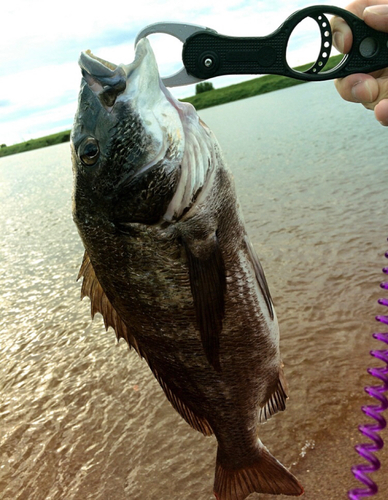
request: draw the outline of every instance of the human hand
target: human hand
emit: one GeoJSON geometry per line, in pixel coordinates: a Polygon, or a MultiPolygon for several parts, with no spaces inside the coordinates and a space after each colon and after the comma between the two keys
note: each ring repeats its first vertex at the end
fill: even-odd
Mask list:
{"type": "MultiPolygon", "coordinates": [[[[354,74],[347,77],[335,80],[335,85],[342,98],[348,101],[363,104],[365,108],[373,110],[376,118],[383,126],[388,126],[388,66],[387,68],[373,72],[369,74],[354,74]]],[[[345,8],[362,19],[369,26],[379,31],[388,32],[388,0],[356,0],[350,4],[345,8]]],[[[353,39],[351,30],[345,21],[338,17],[333,17],[331,21],[334,46],[342,53],[347,53],[351,48],[353,39]]]]}

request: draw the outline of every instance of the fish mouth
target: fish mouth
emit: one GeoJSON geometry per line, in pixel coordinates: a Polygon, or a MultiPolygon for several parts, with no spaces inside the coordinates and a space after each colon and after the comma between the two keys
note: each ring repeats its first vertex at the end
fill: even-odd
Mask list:
{"type": "Polygon", "coordinates": [[[137,100],[137,93],[147,94],[146,99],[148,103],[158,99],[161,92],[170,104],[181,116],[186,115],[190,106],[177,100],[164,85],[160,77],[157,64],[150,44],[147,38],[143,38],[136,44],[135,51],[135,56],[133,62],[129,64],[115,64],[95,55],[89,50],[81,52],[78,63],[81,68],[83,76],[91,90],[97,94],[105,108],[110,112],[117,98],[120,96],[120,100],[137,100]]]}
{"type": "Polygon", "coordinates": [[[82,70],[82,74],[88,85],[96,94],[98,94],[103,105],[109,110],[112,108],[118,96],[126,90],[126,75],[124,70],[120,67],[94,55],[90,50],[81,53],[79,60],[79,64],[82,70]]]}
{"type": "Polygon", "coordinates": [[[184,148],[183,127],[178,110],[173,99],[161,81],[156,60],[150,42],[146,39],[141,39],[136,45],[133,61],[129,64],[114,64],[94,55],[89,49],[81,53],[79,61],[83,76],[82,92],[85,97],[84,103],[81,96],[80,107],[86,114],[93,107],[93,116],[90,122],[94,124],[99,114],[99,103],[112,118],[118,120],[123,127],[124,122],[136,123],[138,137],[146,137],[147,147],[143,158],[144,162],[136,171],[131,178],[126,178],[124,183],[133,182],[166,158],[166,163],[171,164],[170,156],[176,158],[183,156],[184,148]],[[88,100],[93,92],[94,96],[91,100],[92,106],[88,100]]]}
{"type": "Polygon", "coordinates": [[[118,65],[109,62],[93,54],[91,50],[87,50],[81,53],[80,62],[81,67],[86,70],[90,74],[100,74],[106,76],[113,75],[115,70],[118,68],[118,65]]]}
{"type": "MultiPolygon", "coordinates": [[[[216,140],[200,119],[191,104],[177,100],[164,85],[160,77],[156,60],[148,38],[143,38],[136,44],[134,61],[129,64],[113,64],[93,54],[90,50],[82,52],[79,61],[85,82],[84,86],[85,104],[81,97],[80,108],[87,113],[95,106],[96,100],[88,101],[91,89],[108,114],[115,115],[118,120],[133,119],[140,124],[141,134],[147,138],[147,150],[141,164],[127,176],[123,177],[121,184],[126,185],[135,182],[147,172],[158,165],[170,172],[176,168],[180,171],[178,185],[163,217],[166,222],[177,220],[195,204],[202,202],[213,185],[215,168],[218,160],[216,140]]],[[[96,111],[91,118],[91,123],[100,115],[96,111]]]]}
{"type": "Polygon", "coordinates": [[[147,89],[148,94],[152,86],[150,82],[154,82],[154,87],[159,89],[160,79],[155,59],[150,46],[148,40],[142,39],[136,46],[134,62],[127,64],[121,64],[117,65],[96,56],[89,50],[83,51],[80,56],[79,61],[83,76],[89,86],[98,96],[109,112],[120,95],[125,95],[129,98],[133,99],[134,93],[140,89],[147,89]]]}

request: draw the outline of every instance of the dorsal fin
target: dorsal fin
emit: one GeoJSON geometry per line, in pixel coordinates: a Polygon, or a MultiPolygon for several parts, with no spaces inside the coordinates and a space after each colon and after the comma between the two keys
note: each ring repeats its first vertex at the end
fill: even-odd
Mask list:
{"type": "Polygon", "coordinates": [[[88,255],[86,250],[84,256],[77,279],[83,277],[83,281],[81,289],[81,299],[88,295],[91,301],[91,311],[92,319],[97,312],[102,314],[104,322],[106,328],[111,327],[115,330],[117,338],[124,338],[130,346],[134,347],[138,354],[146,360],[152,372],[162,388],[167,398],[173,407],[190,426],[207,436],[213,434],[211,427],[206,419],[195,414],[183,401],[177,394],[177,391],[159,375],[158,371],[154,368],[146,353],[138,346],[136,340],[111,304],[100,284],[96,276],[88,255]]]}
{"type": "Polygon", "coordinates": [[[77,279],[78,280],[83,276],[83,280],[81,290],[81,300],[86,296],[90,297],[91,305],[91,315],[93,319],[97,312],[102,315],[106,330],[110,327],[114,328],[118,341],[121,337],[126,340],[130,347],[134,347],[135,349],[141,357],[146,357],[141,351],[134,337],[130,332],[128,328],[110,302],[98,280],[90,260],[88,253],[85,251],[82,264],[81,265],[77,279]]]}
{"type": "Polygon", "coordinates": [[[200,417],[192,410],[185,404],[181,398],[177,396],[177,391],[173,390],[169,384],[159,375],[157,371],[150,366],[153,373],[165,393],[166,397],[173,407],[190,426],[196,430],[207,436],[213,435],[213,431],[208,421],[204,417],[200,417]]]}

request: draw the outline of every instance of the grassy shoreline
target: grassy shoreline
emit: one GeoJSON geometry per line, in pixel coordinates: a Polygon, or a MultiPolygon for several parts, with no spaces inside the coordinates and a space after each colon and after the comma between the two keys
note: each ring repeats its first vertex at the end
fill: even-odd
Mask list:
{"type": "MultiPolygon", "coordinates": [[[[197,110],[199,110],[218,105],[263,94],[274,91],[305,83],[304,81],[298,80],[276,75],[266,75],[236,84],[202,93],[196,95],[188,98],[180,99],[184,102],[189,102],[194,105],[197,110]]],[[[27,141],[9,146],[4,145],[0,147],[0,157],[6,156],[49,146],[70,141],[70,130],[66,131],[36,139],[31,139],[27,141]]],[[[325,68],[325,71],[337,65],[343,57],[341,54],[330,58],[325,68]]],[[[310,67],[312,63],[295,68],[300,71],[304,71],[310,67]]]]}
{"type": "Polygon", "coordinates": [[[1,146],[0,151],[0,157],[11,155],[42,148],[70,141],[70,130],[62,132],[46,136],[36,139],[31,139],[25,142],[20,143],[9,146],[1,146]]]}

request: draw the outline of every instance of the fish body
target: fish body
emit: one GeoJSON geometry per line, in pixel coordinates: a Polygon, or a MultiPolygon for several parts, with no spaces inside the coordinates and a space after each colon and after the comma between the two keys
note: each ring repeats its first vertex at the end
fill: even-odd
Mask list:
{"type": "Polygon", "coordinates": [[[217,140],[189,104],[176,101],[162,84],[149,42],[145,38],[138,43],[134,63],[116,66],[95,57],[90,53],[82,53],[80,63],[83,74],[78,108],[71,137],[74,180],[73,216],[85,248],[85,253],[79,276],[83,277],[82,296],[90,296],[92,313],[101,312],[105,322],[144,358],[173,406],[192,427],[206,435],[216,434],[218,445],[214,492],[218,500],[243,500],[252,492],[294,495],[302,495],[303,489],[293,475],[272,456],[258,438],[258,424],[286,407],[287,389],[280,358],[278,325],[264,273],[248,237],[239,208],[232,177],[226,167],[217,140]]]}

